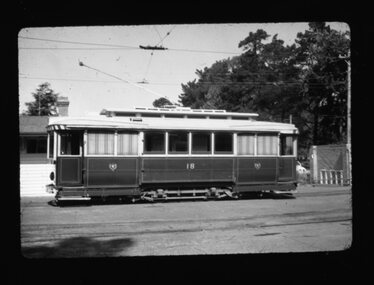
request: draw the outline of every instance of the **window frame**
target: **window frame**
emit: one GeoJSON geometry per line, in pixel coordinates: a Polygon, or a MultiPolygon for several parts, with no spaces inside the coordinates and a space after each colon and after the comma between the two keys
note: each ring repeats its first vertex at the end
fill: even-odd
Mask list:
{"type": "Polygon", "coordinates": [[[216,156],[234,156],[235,154],[234,149],[235,151],[234,142],[234,134],[236,133],[232,132],[216,131],[212,134],[214,138],[213,141],[213,155],[216,156]],[[218,134],[227,134],[231,135],[231,150],[230,152],[226,151],[221,151],[217,153],[216,148],[216,135],[218,134]]]}
{"type": "Polygon", "coordinates": [[[84,156],[91,157],[113,157],[117,156],[117,148],[116,135],[116,131],[107,131],[102,129],[98,130],[93,129],[91,130],[85,130],[84,133],[84,156]],[[93,133],[108,133],[113,134],[114,137],[113,154],[89,154],[88,151],[88,136],[90,132],[93,133]]]}
{"type": "Polygon", "coordinates": [[[151,131],[145,131],[143,135],[142,142],[143,140],[142,149],[142,155],[144,155],[149,156],[147,155],[154,156],[165,156],[167,155],[168,145],[168,137],[167,133],[169,132],[157,131],[158,130],[154,131],[153,130],[151,131]],[[146,151],[146,138],[148,134],[153,134],[151,133],[155,134],[155,133],[159,134],[163,134],[164,138],[164,139],[163,148],[164,146],[163,152],[159,151],[155,152],[150,152],[146,151]]]}
{"type": "Polygon", "coordinates": [[[139,142],[140,134],[139,132],[128,130],[130,131],[124,130],[125,131],[119,130],[121,131],[115,131],[115,156],[120,157],[134,157],[139,155],[139,142]],[[118,154],[118,135],[122,133],[131,134],[133,134],[137,136],[136,140],[137,148],[137,149],[135,154],[118,154]]]}
{"type": "Polygon", "coordinates": [[[193,131],[195,132],[190,132],[191,139],[190,140],[190,152],[191,156],[209,156],[213,155],[213,143],[212,145],[213,137],[213,133],[208,131],[193,131]],[[209,142],[210,150],[206,152],[202,153],[193,153],[193,135],[196,134],[208,134],[209,136],[209,142]]]}
{"type": "Polygon", "coordinates": [[[192,132],[181,130],[178,130],[174,131],[170,131],[166,132],[167,136],[167,144],[166,155],[175,156],[186,156],[190,155],[190,134],[192,132]],[[170,149],[170,134],[172,134],[173,133],[182,133],[187,135],[187,150],[182,152],[179,151],[175,152],[170,152],[169,147],[170,149]]]}
{"type": "Polygon", "coordinates": [[[278,157],[279,155],[280,148],[279,145],[280,143],[279,138],[279,134],[277,133],[259,132],[256,134],[255,145],[256,155],[254,156],[265,157],[278,157]],[[276,150],[274,154],[259,154],[258,151],[258,137],[260,136],[272,136],[276,137],[276,150]]]}
{"type": "MultiPolygon", "coordinates": [[[[57,148],[56,153],[58,157],[81,157],[83,152],[83,147],[84,143],[83,138],[83,133],[82,131],[82,135],[81,142],[79,148],[79,154],[73,154],[75,155],[69,154],[61,154],[61,135],[65,134],[66,133],[73,133],[70,131],[66,132],[59,132],[57,135],[57,148]]],[[[78,130],[77,133],[79,132],[78,130]]]]}
{"type": "Polygon", "coordinates": [[[50,132],[48,132],[47,141],[47,159],[51,160],[55,160],[56,159],[57,147],[57,133],[54,131],[50,132]],[[51,146],[51,138],[53,139],[52,144],[51,146]],[[52,156],[49,155],[52,154],[52,156]]]}
{"type": "Polygon", "coordinates": [[[279,157],[296,157],[297,153],[297,136],[293,134],[288,134],[284,133],[279,135],[279,157]],[[287,136],[292,138],[292,154],[288,154],[282,155],[282,137],[287,137],[287,136]]]}
{"type": "Polygon", "coordinates": [[[236,146],[237,148],[236,155],[240,157],[253,157],[257,156],[257,133],[253,132],[239,132],[235,134],[237,135],[236,146]],[[239,141],[238,137],[242,135],[245,136],[253,136],[254,140],[254,147],[253,154],[239,154],[238,141],[239,141]]]}
{"type": "Polygon", "coordinates": [[[48,136],[38,135],[36,136],[24,136],[20,137],[20,144],[22,144],[22,149],[20,153],[27,155],[40,155],[47,154],[48,156],[48,136]],[[28,142],[32,141],[31,140],[35,141],[35,152],[28,152],[28,142]],[[45,151],[41,152],[38,152],[38,148],[40,147],[41,143],[41,141],[43,145],[45,140],[45,151]]]}

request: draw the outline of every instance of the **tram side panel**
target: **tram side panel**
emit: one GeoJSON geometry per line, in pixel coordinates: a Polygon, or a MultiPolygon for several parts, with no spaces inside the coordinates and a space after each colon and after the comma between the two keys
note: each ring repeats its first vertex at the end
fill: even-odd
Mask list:
{"type": "Polygon", "coordinates": [[[296,175],[296,158],[292,157],[280,157],[278,158],[279,162],[279,174],[278,181],[293,181],[297,180],[296,175]]]}
{"type": "Polygon", "coordinates": [[[133,195],[137,193],[138,185],[138,157],[125,158],[101,157],[88,157],[85,162],[86,168],[86,186],[89,195],[94,195],[101,191],[103,195],[107,196],[114,195],[133,195]]]}
{"type": "Polygon", "coordinates": [[[57,162],[57,184],[61,186],[81,186],[82,184],[82,161],[80,157],[58,157],[57,162]]]}
{"type": "Polygon", "coordinates": [[[141,184],[159,184],[160,188],[161,188],[170,184],[181,183],[180,186],[185,187],[189,184],[194,184],[195,186],[201,183],[201,187],[206,187],[206,183],[233,183],[234,179],[233,166],[234,162],[233,158],[191,158],[186,157],[176,158],[150,158],[146,157],[141,159],[142,160],[141,167],[141,184]]]}
{"type": "Polygon", "coordinates": [[[238,174],[237,184],[249,184],[270,183],[275,183],[277,174],[277,165],[275,157],[267,158],[259,157],[254,158],[238,158],[238,163],[237,176],[238,174]]]}
{"type": "Polygon", "coordinates": [[[279,157],[237,157],[237,166],[236,171],[237,175],[236,184],[233,191],[242,192],[260,191],[269,190],[294,190],[296,187],[295,167],[296,163],[294,157],[281,158],[279,157]]]}

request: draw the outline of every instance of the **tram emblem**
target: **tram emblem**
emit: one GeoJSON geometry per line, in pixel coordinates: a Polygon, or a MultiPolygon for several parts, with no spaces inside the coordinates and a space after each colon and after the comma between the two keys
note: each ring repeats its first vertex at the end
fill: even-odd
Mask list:
{"type": "Polygon", "coordinates": [[[115,163],[110,163],[109,165],[109,169],[113,171],[115,171],[117,168],[117,164],[115,163]]]}
{"type": "Polygon", "coordinates": [[[259,170],[261,167],[261,163],[254,163],[254,168],[255,166],[256,170],[259,170]]]}

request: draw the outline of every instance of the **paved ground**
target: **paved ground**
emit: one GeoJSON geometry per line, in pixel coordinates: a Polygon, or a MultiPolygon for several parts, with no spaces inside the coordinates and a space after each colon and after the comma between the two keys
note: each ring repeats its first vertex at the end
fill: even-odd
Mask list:
{"type": "Polygon", "coordinates": [[[299,187],[295,198],[256,197],[240,200],[210,201],[188,201],[159,203],[121,204],[74,205],[66,207],[57,207],[52,205],[53,197],[21,198],[21,243],[23,255],[27,257],[92,257],[115,256],[190,255],[283,252],[306,252],[343,250],[350,247],[352,239],[352,227],[351,192],[349,187],[314,187],[306,185],[299,187]]]}

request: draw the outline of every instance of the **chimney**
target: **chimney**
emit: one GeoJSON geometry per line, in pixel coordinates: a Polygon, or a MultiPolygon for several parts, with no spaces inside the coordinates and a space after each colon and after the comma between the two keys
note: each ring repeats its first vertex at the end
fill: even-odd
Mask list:
{"type": "Polygon", "coordinates": [[[57,100],[57,112],[59,116],[68,116],[68,111],[69,103],[68,97],[62,97],[59,96],[57,100]]]}

